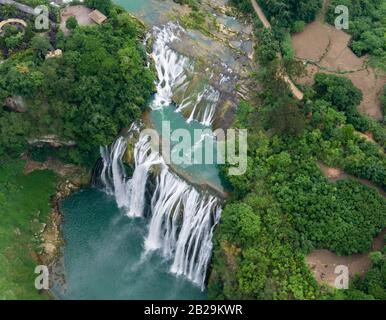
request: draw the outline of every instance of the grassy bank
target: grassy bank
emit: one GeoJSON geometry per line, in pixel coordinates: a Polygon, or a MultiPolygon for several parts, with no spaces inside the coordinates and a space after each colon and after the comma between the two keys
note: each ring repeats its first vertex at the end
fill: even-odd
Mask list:
{"type": "Polygon", "coordinates": [[[47,299],[46,294],[41,294],[34,288],[34,279],[38,275],[34,273],[35,266],[39,264],[36,260],[36,254],[39,250],[40,240],[35,235],[39,233],[47,219],[51,207],[50,198],[54,193],[57,179],[55,173],[46,170],[33,172],[27,175],[23,174],[24,161],[13,161],[0,164],[0,216],[1,220],[0,229],[0,299],[47,299]]]}

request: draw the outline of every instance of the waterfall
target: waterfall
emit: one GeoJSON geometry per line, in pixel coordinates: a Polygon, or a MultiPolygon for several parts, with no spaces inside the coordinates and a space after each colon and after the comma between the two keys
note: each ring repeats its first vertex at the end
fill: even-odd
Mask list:
{"type": "Polygon", "coordinates": [[[188,68],[188,60],[185,56],[180,55],[169,47],[169,44],[179,40],[179,35],[184,31],[181,27],[175,24],[169,23],[162,28],[154,27],[155,41],[153,47],[153,51],[152,56],[155,62],[155,65],[158,77],[157,89],[152,106],[153,109],[158,109],[172,104],[173,89],[174,89],[182,85],[186,79],[185,69],[188,68]]]}
{"type": "Polygon", "coordinates": [[[105,187],[106,194],[114,195],[117,203],[118,207],[125,210],[127,215],[133,217],[139,217],[143,216],[145,201],[144,195],[149,171],[152,165],[162,163],[160,158],[157,153],[151,152],[150,144],[147,137],[145,136],[136,143],[134,150],[135,169],[131,180],[127,176],[123,166],[122,159],[127,147],[127,143],[125,138],[119,137],[112,146],[111,148],[105,147],[101,147],[101,155],[103,162],[103,168],[101,174],[101,180],[105,187]]]}
{"type": "Polygon", "coordinates": [[[105,146],[100,148],[101,155],[103,162],[103,168],[101,174],[101,180],[105,187],[105,191],[107,194],[114,195],[119,208],[125,208],[128,204],[126,194],[127,196],[127,181],[124,167],[122,162],[122,158],[127,146],[127,142],[123,137],[119,137],[113,144],[110,148],[105,146]]]}
{"type": "Polygon", "coordinates": [[[173,260],[171,271],[178,275],[183,275],[196,284],[204,288],[207,267],[211,256],[212,248],[212,235],[214,227],[219,221],[221,210],[218,200],[214,196],[208,195],[202,195],[194,188],[190,186],[185,182],[168,171],[166,166],[157,179],[157,187],[152,200],[152,209],[153,213],[149,227],[148,235],[145,241],[145,249],[147,252],[158,249],[162,251],[163,256],[173,260]]]}
{"type": "MultiPolygon", "coordinates": [[[[128,146],[126,140],[122,137],[118,138],[112,146],[101,148],[101,156],[103,163],[103,168],[101,172],[101,180],[107,193],[115,197],[117,205],[130,217],[143,217],[147,199],[146,194],[152,192],[149,213],[148,233],[144,240],[144,250],[146,255],[157,251],[171,263],[170,272],[185,277],[204,290],[207,271],[211,256],[213,231],[220,218],[221,212],[221,201],[207,192],[200,192],[171,171],[160,154],[152,149],[149,136],[142,136],[134,146],[134,156],[135,168],[131,179],[127,176],[122,160],[128,146]],[[148,183],[150,178],[152,183],[148,183]]],[[[186,72],[191,68],[189,59],[179,54],[169,46],[174,41],[178,41],[185,31],[178,25],[170,23],[161,28],[154,27],[155,41],[152,54],[158,76],[157,91],[151,105],[151,109],[161,109],[172,104],[173,91],[178,90],[183,91],[183,103],[176,109],[177,113],[185,108],[193,107],[187,122],[197,120],[209,127],[213,120],[220,93],[208,84],[198,93],[187,94],[189,85],[186,72]]],[[[193,148],[199,148],[198,144],[193,148]]],[[[204,140],[204,135],[200,141],[204,140]]]]}
{"type": "MultiPolygon", "coordinates": [[[[208,126],[212,124],[216,108],[218,102],[220,97],[220,93],[211,86],[206,86],[203,91],[198,94],[197,99],[190,116],[187,121],[190,122],[196,118],[200,118],[203,125],[208,126]],[[205,105],[204,112],[199,113],[197,114],[196,110],[198,105],[203,102],[204,100],[205,105]]],[[[183,108],[179,108],[180,110],[183,108]]]]}
{"type": "Polygon", "coordinates": [[[216,109],[220,96],[220,92],[208,84],[199,92],[188,93],[189,82],[187,82],[187,72],[194,72],[188,58],[171,49],[170,45],[175,41],[181,41],[181,36],[186,32],[181,26],[171,23],[169,23],[161,28],[154,27],[153,32],[155,39],[152,55],[155,62],[155,67],[158,75],[157,92],[155,95],[154,100],[151,106],[154,109],[159,109],[170,106],[172,102],[173,93],[180,92],[184,97],[181,103],[175,111],[179,112],[187,108],[193,108],[187,121],[189,122],[196,120],[206,126],[210,126],[213,121],[216,109]]]}
{"type": "Polygon", "coordinates": [[[151,202],[151,212],[147,235],[144,241],[145,254],[149,254],[154,251],[158,252],[166,259],[171,260],[171,266],[170,271],[178,275],[184,276],[204,290],[207,270],[212,250],[212,239],[213,229],[219,221],[221,212],[221,203],[217,198],[207,193],[201,193],[170,171],[160,154],[152,150],[148,136],[143,136],[135,145],[134,155],[135,161],[135,169],[131,179],[127,178],[122,162],[122,158],[128,146],[123,137],[118,138],[111,148],[100,148],[104,166],[101,173],[101,180],[105,186],[105,191],[109,194],[114,195],[118,206],[130,217],[142,217],[146,199],[145,195],[150,169],[158,164],[160,168],[155,178],[155,185],[151,202]]]}
{"type": "Polygon", "coordinates": [[[127,215],[133,217],[139,217],[143,216],[143,214],[145,203],[145,193],[146,185],[149,173],[149,169],[154,165],[163,163],[161,159],[157,153],[151,151],[151,147],[147,136],[143,136],[138,142],[135,147],[134,151],[135,165],[135,169],[131,180],[128,181],[129,186],[127,194],[129,195],[129,204],[128,208],[127,215]]]}

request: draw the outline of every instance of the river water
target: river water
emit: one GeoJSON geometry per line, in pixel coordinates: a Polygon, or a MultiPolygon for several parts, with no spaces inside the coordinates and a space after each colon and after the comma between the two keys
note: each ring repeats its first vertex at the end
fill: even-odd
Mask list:
{"type": "Polygon", "coordinates": [[[177,277],[169,272],[169,263],[156,254],[143,257],[143,239],[146,234],[146,225],[142,219],[128,219],[118,208],[113,198],[94,188],[90,188],[75,194],[61,204],[61,209],[64,216],[63,233],[66,244],[63,249],[64,259],[64,269],[66,284],[64,288],[58,285],[53,290],[56,297],[62,299],[205,299],[205,292],[201,292],[200,288],[193,285],[182,277],[177,277]]]}

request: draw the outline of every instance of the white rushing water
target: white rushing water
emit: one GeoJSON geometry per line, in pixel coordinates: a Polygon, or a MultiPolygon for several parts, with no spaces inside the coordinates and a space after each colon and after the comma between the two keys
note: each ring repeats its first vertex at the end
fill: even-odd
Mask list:
{"type": "Polygon", "coordinates": [[[145,254],[155,251],[161,252],[162,256],[172,261],[170,272],[184,276],[204,290],[207,268],[211,258],[213,229],[219,221],[221,213],[221,203],[215,196],[205,193],[201,193],[170,171],[160,155],[156,152],[152,151],[148,136],[143,136],[135,146],[135,162],[136,166],[132,178],[128,180],[122,162],[122,158],[126,150],[125,138],[120,137],[111,148],[102,148],[103,167],[100,179],[104,182],[106,193],[113,194],[119,207],[125,210],[126,214],[131,217],[139,217],[144,215],[145,197],[146,186],[151,168],[158,165],[160,169],[155,180],[155,188],[151,201],[151,210],[148,233],[144,242],[145,254]]]}
{"type": "Polygon", "coordinates": [[[127,147],[127,142],[123,137],[119,137],[112,146],[111,148],[105,147],[101,147],[101,154],[103,162],[103,168],[101,174],[101,180],[105,187],[106,193],[115,196],[118,207],[125,210],[127,215],[133,217],[142,217],[145,203],[145,197],[144,197],[147,179],[150,167],[155,164],[160,164],[161,161],[157,154],[150,152],[150,145],[147,141],[146,137],[138,141],[134,150],[135,169],[132,178],[128,180],[122,160],[127,147]]]}
{"type": "Polygon", "coordinates": [[[169,23],[161,28],[154,26],[153,33],[155,40],[152,55],[154,60],[158,78],[157,91],[152,106],[153,109],[159,109],[170,106],[172,102],[173,93],[178,92],[184,97],[182,102],[175,111],[179,112],[187,108],[191,109],[190,115],[187,120],[189,122],[196,120],[207,127],[212,124],[217,106],[220,98],[220,92],[208,84],[199,92],[187,93],[189,83],[187,77],[187,73],[195,72],[188,58],[178,53],[169,46],[175,41],[181,41],[181,36],[186,33],[182,27],[176,24],[169,23]]]}
{"type": "Polygon", "coordinates": [[[169,47],[169,44],[175,41],[179,41],[179,35],[184,31],[180,26],[170,23],[161,28],[155,27],[154,28],[153,32],[155,36],[155,41],[153,47],[152,57],[154,60],[158,78],[157,89],[152,106],[153,109],[158,109],[172,104],[172,100],[173,90],[181,85],[185,82],[186,78],[185,70],[189,67],[189,61],[185,56],[180,55],[169,47]]]}
{"type": "Polygon", "coordinates": [[[111,147],[101,147],[100,151],[103,162],[103,168],[101,174],[101,180],[105,187],[105,192],[111,195],[115,195],[117,204],[120,208],[125,206],[126,184],[123,164],[122,161],[122,157],[126,149],[127,145],[126,140],[122,138],[118,138],[111,147]]]}

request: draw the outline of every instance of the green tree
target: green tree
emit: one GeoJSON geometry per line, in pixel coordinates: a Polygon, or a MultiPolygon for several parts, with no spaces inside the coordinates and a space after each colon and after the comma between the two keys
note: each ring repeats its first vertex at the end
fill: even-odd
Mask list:
{"type": "Polygon", "coordinates": [[[70,30],[74,30],[78,25],[78,22],[76,18],[77,17],[71,16],[66,20],[66,28],[70,30]]]}
{"type": "Polygon", "coordinates": [[[36,35],[32,38],[31,43],[31,48],[33,49],[35,56],[38,60],[44,60],[45,57],[48,52],[51,48],[51,45],[48,39],[44,36],[38,35],[36,35]]]}
{"type": "Polygon", "coordinates": [[[110,0],[85,0],[85,5],[90,8],[96,9],[107,15],[109,14],[111,9],[112,9],[112,1],[110,0]]]}
{"type": "Polygon", "coordinates": [[[3,33],[4,33],[0,39],[0,46],[4,48],[9,50],[14,51],[19,47],[22,45],[24,39],[24,35],[22,31],[20,31],[18,27],[11,25],[5,25],[3,28],[3,33]]]}
{"type": "Polygon", "coordinates": [[[256,48],[256,55],[259,63],[263,64],[264,65],[268,63],[277,58],[278,54],[280,51],[280,47],[278,42],[275,38],[271,30],[267,29],[264,29],[259,33],[258,38],[258,45],[256,48]]]}
{"type": "Polygon", "coordinates": [[[361,91],[354,86],[351,80],[340,76],[321,73],[315,74],[315,81],[314,88],[317,94],[317,97],[326,101],[330,103],[334,106],[340,111],[351,112],[349,111],[355,110],[362,100],[363,95],[361,91]]]}

